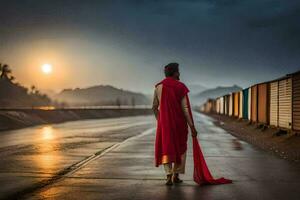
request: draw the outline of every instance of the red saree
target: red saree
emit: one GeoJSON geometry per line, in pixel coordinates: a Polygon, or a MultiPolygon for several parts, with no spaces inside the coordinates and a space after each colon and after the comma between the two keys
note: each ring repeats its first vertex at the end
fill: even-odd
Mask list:
{"type": "MultiPolygon", "coordinates": [[[[156,85],[163,84],[162,90],[158,120],[155,145],[155,162],[156,166],[163,164],[163,158],[167,156],[168,162],[172,162],[181,163],[181,155],[186,152],[187,146],[187,142],[188,128],[186,119],[182,110],[181,103],[182,98],[187,95],[189,91],[187,87],[181,82],[171,78],[167,78],[156,85]]],[[[223,184],[232,183],[232,181],[224,178],[214,179],[211,174],[208,168],[200,147],[200,146],[196,137],[193,137],[193,147],[194,169],[194,181],[200,185],[211,184],[223,184]]],[[[190,105],[189,98],[187,98],[188,102],[190,116],[192,117],[191,107],[190,105]]]]}
{"type": "Polygon", "coordinates": [[[181,156],[186,152],[187,146],[187,142],[188,128],[186,120],[184,114],[182,110],[181,101],[182,99],[189,91],[183,83],[172,78],[167,78],[156,85],[162,84],[162,92],[160,101],[159,112],[157,127],[155,147],[155,163],[157,167],[165,162],[163,161],[181,163],[181,156]]]}

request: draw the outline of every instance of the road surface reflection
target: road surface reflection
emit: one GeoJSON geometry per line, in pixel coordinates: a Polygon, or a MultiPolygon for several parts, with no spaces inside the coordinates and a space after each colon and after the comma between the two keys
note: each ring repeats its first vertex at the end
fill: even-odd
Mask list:
{"type": "Polygon", "coordinates": [[[36,147],[38,155],[34,157],[34,161],[37,166],[35,166],[44,172],[42,173],[54,173],[55,171],[54,169],[58,162],[59,155],[59,151],[57,151],[57,146],[59,145],[56,137],[57,131],[51,126],[45,126],[40,129],[38,129],[39,142],[36,147]]]}

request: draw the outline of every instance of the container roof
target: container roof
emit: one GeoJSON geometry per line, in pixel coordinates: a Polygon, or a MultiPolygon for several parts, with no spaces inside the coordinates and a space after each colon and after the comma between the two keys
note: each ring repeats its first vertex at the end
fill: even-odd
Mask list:
{"type": "MultiPolygon", "coordinates": [[[[289,74],[287,74],[284,76],[280,77],[276,79],[265,82],[262,83],[264,83],[273,82],[283,80],[289,78],[290,78],[295,75],[300,73],[300,70],[297,71],[289,74]]],[[[260,84],[262,84],[261,82],[260,84]]]]}
{"type": "MultiPolygon", "coordinates": [[[[300,70],[293,73],[287,74],[286,75],[279,78],[267,81],[254,84],[250,86],[239,91],[228,93],[230,94],[226,94],[219,97],[216,97],[215,100],[216,100],[222,97],[229,96],[235,93],[238,93],[242,91],[250,88],[257,85],[269,83],[282,80],[289,78],[290,78],[295,75],[300,73],[300,70]]],[[[210,99],[208,100],[212,100],[214,99],[210,99]]]]}
{"type": "Polygon", "coordinates": [[[292,76],[300,73],[300,70],[293,73],[289,74],[286,75],[288,76],[292,76]]]}

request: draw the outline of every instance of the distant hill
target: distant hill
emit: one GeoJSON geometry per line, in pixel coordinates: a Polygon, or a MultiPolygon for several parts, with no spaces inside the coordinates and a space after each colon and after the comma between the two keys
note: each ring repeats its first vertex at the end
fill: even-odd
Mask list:
{"type": "Polygon", "coordinates": [[[112,86],[108,85],[100,85],[86,88],[66,89],[61,92],[53,97],[57,101],[66,103],[70,105],[77,106],[90,106],[113,105],[150,105],[150,100],[143,94],[116,88],[112,86]]]}
{"type": "Polygon", "coordinates": [[[203,103],[209,98],[215,98],[221,96],[237,91],[241,90],[243,89],[239,86],[235,85],[228,87],[217,87],[212,89],[208,89],[199,93],[195,95],[192,95],[191,98],[194,104],[198,104],[198,105],[203,103]]]}
{"type": "Polygon", "coordinates": [[[199,94],[199,93],[204,91],[208,89],[208,88],[200,84],[188,84],[187,87],[189,88],[191,95],[194,95],[199,94]]]}

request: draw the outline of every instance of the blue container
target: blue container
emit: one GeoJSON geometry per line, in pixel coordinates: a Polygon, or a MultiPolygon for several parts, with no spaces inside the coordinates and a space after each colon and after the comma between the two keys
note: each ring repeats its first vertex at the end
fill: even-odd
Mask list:
{"type": "Polygon", "coordinates": [[[248,89],[244,89],[243,92],[243,115],[242,115],[244,119],[248,119],[248,101],[249,89],[247,88],[248,89]]]}

